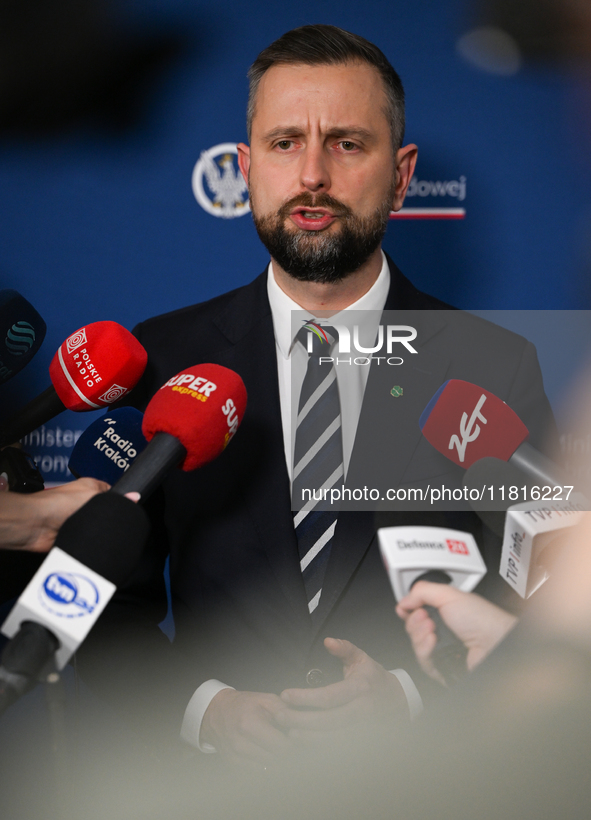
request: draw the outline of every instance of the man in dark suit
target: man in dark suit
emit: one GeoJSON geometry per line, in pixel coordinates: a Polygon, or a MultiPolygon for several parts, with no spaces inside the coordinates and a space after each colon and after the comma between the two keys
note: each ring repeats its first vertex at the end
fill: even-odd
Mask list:
{"type": "MultiPolygon", "coordinates": [[[[403,90],[398,77],[382,53],[368,41],[329,26],[308,26],[287,33],[259,55],[250,72],[249,146],[239,145],[239,166],[248,182],[254,224],[272,259],[269,269],[251,284],[205,303],[144,322],[135,331],[150,355],[146,374],[136,393],[136,403],[142,410],[159,386],[182,369],[203,362],[217,362],[241,374],[250,397],[243,424],[232,443],[215,462],[192,474],[176,472],[168,477],[152,507],[157,534],[145,565],[118,605],[127,614],[162,600],[161,569],[168,548],[176,632],[174,650],[181,662],[174,682],[179,723],[185,740],[203,749],[262,761],[293,746],[295,736],[315,739],[370,719],[380,723],[417,708],[417,689],[402,667],[414,663],[375,542],[374,518],[369,511],[343,512],[321,536],[311,552],[325,554],[320,590],[310,599],[302,569],[309,559],[299,551],[290,501],[292,469],[290,369],[298,370],[293,389],[304,389],[307,353],[290,331],[290,310],[305,310],[309,318],[333,317],[346,309],[427,311],[431,322],[415,313],[419,355],[395,376],[412,386],[397,405],[390,394],[392,375],[376,367],[353,386],[339,381],[342,418],[342,462],[353,487],[378,460],[392,465],[392,486],[450,474],[454,470],[420,435],[417,415],[445,378],[472,379],[507,400],[526,420],[550,415],[533,349],[525,340],[470,317],[458,323],[429,313],[449,307],[417,290],[380,250],[390,210],[400,210],[415,167],[417,147],[401,145],[404,125],[403,90]],[[498,355],[503,366],[486,367],[498,355]]],[[[475,531],[485,552],[494,549],[470,514],[408,514],[395,520],[450,525],[475,531]]]]}

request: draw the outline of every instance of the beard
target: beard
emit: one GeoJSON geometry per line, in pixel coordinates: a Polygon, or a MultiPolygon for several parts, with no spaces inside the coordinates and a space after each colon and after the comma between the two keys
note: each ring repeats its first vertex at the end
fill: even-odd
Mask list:
{"type": "Polygon", "coordinates": [[[315,195],[303,193],[287,201],[276,214],[258,216],[252,208],[253,220],[259,237],[271,255],[286,273],[299,281],[327,284],[338,282],[358,270],[380,245],[386,230],[392,199],[388,199],[368,217],[357,217],[349,207],[325,193],[315,195]],[[300,229],[287,229],[285,223],[292,210],[300,206],[328,208],[340,220],[339,230],[308,231],[300,229]]]}

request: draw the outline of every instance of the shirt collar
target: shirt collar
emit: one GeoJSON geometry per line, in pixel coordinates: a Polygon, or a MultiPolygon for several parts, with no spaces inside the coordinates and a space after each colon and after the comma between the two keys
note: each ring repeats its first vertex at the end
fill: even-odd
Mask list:
{"type": "MultiPolygon", "coordinates": [[[[268,267],[267,288],[268,296],[272,313],[276,343],[283,358],[288,359],[290,355],[294,340],[292,332],[291,312],[294,310],[301,311],[302,307],[293,300],[280,288],[275,279],[273,272],[272,261],[268,267]]],[[[347,311],[356,310],[364,310],[383,311],[390,287],[390,273],[384,252],[382,250],[382,266],[377,280],[367,292],[355,302],[329,319],[321,322],[347,325],[347,311]]]]}

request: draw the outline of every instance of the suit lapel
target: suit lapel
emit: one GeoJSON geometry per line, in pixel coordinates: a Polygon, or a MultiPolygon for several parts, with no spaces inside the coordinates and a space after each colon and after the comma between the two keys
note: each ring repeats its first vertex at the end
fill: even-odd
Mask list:
{"type": "Polygon", "coordinates": [[[267,295],[266,272],[246,288],[213,321],[232,344],[223,354],[224,364],[242,374],[248,393],[248,405],[243,425],[259,442],[260,446],[255,457],[265,461],[265,492],[255,493],[249,506],[249,514],[274,575],[295,616],[301,621],[301,627],[309,628],[310,623],[304,586],[301,573],[291,510],[290,484],[285,460],[273,322],[267,295]]]}

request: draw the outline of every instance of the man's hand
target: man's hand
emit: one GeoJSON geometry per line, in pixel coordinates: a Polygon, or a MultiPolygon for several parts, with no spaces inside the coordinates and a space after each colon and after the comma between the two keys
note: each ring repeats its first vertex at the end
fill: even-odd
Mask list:
{"type": "Polygon", "coordinates": [[[22,549],[38,552],[46,552],[53,546],[58,530],[67,519],[97,493],[108,491],[109,485],[105,482],[90,478],[82,478],[59,487],[30,494],[22,494],[7,492],[0,492],[0,548],[11,549],[22,549]]]}
{"type": "Polygon", "coordinates": [[[409,594],[398,603],[397,613],[404,621],[418,660],[424,671],[440,683],[444,683],[443,678],[431,663],[431,655],[436,645],[435,625],[422,606],[426,604],[436,607],[445,623],[465,645],[468,651],[466,662],[470,671],[482,661],[515,625],[517,618],[499,607],[473,593],[465,593],[448,585],[419,581],[413,587],[409,594]]]}
{"type": "Polygon", "coordinates": [[[392,719],[408,716],[406,696],[397,678],[353,644],[346,640],[326,638],[324,644],[328,651],[343,662],[344,681],[313,689],[288,689],[281,693],[281,700],[290,707],[307,708],[307,711],[285,711],[279,718],[291,737],[307,741],[322,740],[322,733],[358,731],[365,724],[373,730],[378,726],[389,726],[392,719]]]}
{"type": "Polygon", "coordinates": [[[262,764],[272,761],[275,757],[287,754],[293,747],[280,723],[280,715],[290,711],[277,695],[264,693],[236,691],[228,688],[220,691],[212,699],[203,717],[200,734],[200,742],[212,745],[217,751],[235,762],[255,761],[262,764]]]}

